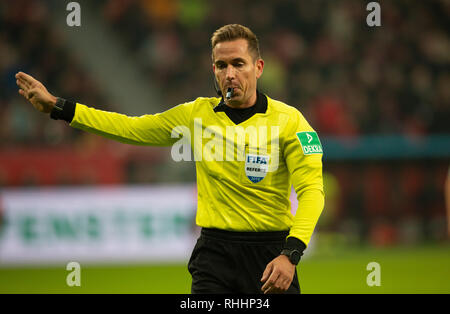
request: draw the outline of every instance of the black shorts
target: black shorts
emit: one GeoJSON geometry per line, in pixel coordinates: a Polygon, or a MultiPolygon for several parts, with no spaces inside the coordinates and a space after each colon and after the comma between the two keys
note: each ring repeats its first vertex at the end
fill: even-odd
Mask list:
{"type": "MultiPolygon", "coordinates": [[[[279,256],[288,234],[288,231],[274,232],[234,232],[215,229],[202,228],[200,236],[194,248],[188,264],[188,269],[192,276],[191,294],[222,293],[261,294],[261,288],[263,284],[260,280],[268,263],[279,256]]],[[[301,293],[296,270],[292,283],[286,293],[301,293]]]]}

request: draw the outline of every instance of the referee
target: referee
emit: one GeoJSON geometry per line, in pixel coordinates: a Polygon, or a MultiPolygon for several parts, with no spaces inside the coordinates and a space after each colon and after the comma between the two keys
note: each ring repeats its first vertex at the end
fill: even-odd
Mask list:
{"type": "Polygon", "coordinates": [[[212,67],[216,80],[216,89],[220,97],[208,98],[201,97],[194,100],[174,107],[162,113],[131,117],[118,113],[101,111],[85,105],[56,97],[49,93],[41,82],[22,72],[16,74],[19,91],[39,111],[50,114],[50,118],[64,120],[73,127],[129,144],[167,146],[175,144],[179,140],[174,130],[181,130],[178,135],[187,137],[194,152],[196,164],[198,192],[198,204],[196,222],[202,229],[189,261],[188,269],[192,276],[191,293],[301,293],[296,267],[304,250],[307,246],[324,205],[322,170],[322,148],[317,134],[297,109],[267,96],[257,90],[257,81],[263,72],[264,62],[260,54],[258,39],[249,28],[236,24],[226,25],[215,31],[211,38],[212,54],[212,67]],[[299,204],[295,217],[291,213],[290,192],[293,184],[299,204]]]}

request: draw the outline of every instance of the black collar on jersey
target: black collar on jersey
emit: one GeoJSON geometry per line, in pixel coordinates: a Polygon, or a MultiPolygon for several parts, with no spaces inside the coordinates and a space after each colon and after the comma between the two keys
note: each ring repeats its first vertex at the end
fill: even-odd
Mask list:
{"type": "Polygon", "coordinates": [[[246,108],[241,109],[239,108],[232,108],[226,105],[224,101],[223,97],[218,105],[214,108],[214,112],[225,112],[228,117],[236,124],[239,124],[245,121],[257,113],[266,113],[268,104],[267,97],[261,93],[257,89],[257,98],[256,102],[253,106],[246,108]]]}

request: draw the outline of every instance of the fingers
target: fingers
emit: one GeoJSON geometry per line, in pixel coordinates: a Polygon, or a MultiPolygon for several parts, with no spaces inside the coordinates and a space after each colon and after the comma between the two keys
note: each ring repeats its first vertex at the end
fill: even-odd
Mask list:
{"type": "MultiPolygon", "coordinates": [[[[262,290],[264,294],[275,293],[283,293],[288,290],[291,284],[291,281],[285,278],[281,275],[279,275],[275,281],[267,287],[263,286],[262,290]]],[[[270,279],[267,281],[269,282],[272,280],[270,279]]]]}
{"type": "Polygon", "coordinates": [[[22,90],[28,90],[30,87],[26,82],[20,79],[18,79],[17,78],[16,83],[22,90]]]}
{"type": "Polygon", "coordinates": [[[26,93],[28,98],[27,99],[31,100],[31,99],[35,94],[36,93],[36,89],[31,89],[26,92],[28,93],[26,93]]]}
{"type": "Polygon", "coordinates": [[[23,72],[18,72],[16,75],[16,79],[22,81],[29,86],[30,86],[37,80],[35,79],[31,76],[23,72]]]}
{"type": "Polygon", "coordinates": [[[18,93],[23,96],[26,100],[30,100],[31,97],[33,97],[28,95],[30,94],[22,89],[19,89],[18,93]]]}
{"type": "Polygon", "coordinates": [[[39,86],[39,81],[38,81],[29,75],[25,73],[21,72],[18,72],[15,77],[16,77],[16,83],[25,93],[26,98],[29,99],[33,96],[29,96],[30,89],[34,88],[39,86]]]}
{"type": "Polygon", "coordinates": [[[18,91],[20,95],[21,95],[28,100],[32,100],[31,99],[35,94],[36,90],[34,89],[27,89],[25,90],[21,88],[22,89],[18,89],[20,90],[18,91]]]}
{"type": "Polygon", "coordinates": [[[272,271],[269,277],[261,289],[265,294],[277,287],[277,281],[280,275],[280,272],[276,271],[272,271]]]}
{"type": "Polygon", "coordinates": [[[263,275],[261,279],[261,282],[265,282],[268,278],[272,271],[273,265],[274,264],[270,263],[266,266],[265,272],[264,270],[263,275]]]}
{"type": "Polygon", "coordinates": [[[295,272],[295,266],[291,264],[289,260],[283,255],[276,258],[267,265],[263,273],[261,280],[264,284],[261,289],[264,294],[271,293],[282,293],[288,290],[292,282],[295,272]]]}
{"type": "Polygon", "coordinates": [[[264,294],[279,294],[283,292],[283,290],[281,290],[273,286],[270,287],[264,291],[264,294]]]}
{"type": "Polygon", "coordinates": [[[34,78],[27,74],[22,72],[19,72],[15,75],[16,79],[16,83],[19,87],[19,94],[21,95],[28,100],[29,100],[34,96],[35,92],[35,88],[34,88],[38,82],[38,81],[34,79],[34,78]]]}

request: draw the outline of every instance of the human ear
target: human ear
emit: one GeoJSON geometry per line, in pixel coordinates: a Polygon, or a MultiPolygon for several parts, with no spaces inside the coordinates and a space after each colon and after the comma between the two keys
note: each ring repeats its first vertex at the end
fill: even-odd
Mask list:
{"type": "Polygon", "coordinates": [[[261,75],[262,75],[264,66],[264,60],[260,58],[260,59],[257,60],[255,65],[256,71],[256,77],[258,80],[261,75]]]}

